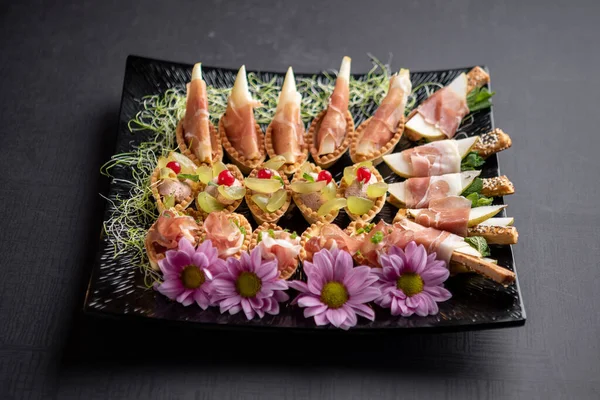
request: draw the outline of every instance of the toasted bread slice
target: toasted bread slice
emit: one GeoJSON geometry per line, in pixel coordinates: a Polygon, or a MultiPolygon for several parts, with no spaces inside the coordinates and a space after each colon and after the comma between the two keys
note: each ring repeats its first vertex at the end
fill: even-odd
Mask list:
{"type": "Polygon", "coordinates": [[[472,150],[480,155],[481,157],[486,158],[491,155],[511,147],[512,143],[510,136],[500,129],[498,128],[493,130],[480,136],[480,140],[477,141],[473,147],[472,150]]]}
{"type": "Polygon", "coordinates": [[[513,183],[505,176],[501,176],[497,177],[489,178],[482,179],[483,185],[481,192],[482,195],[489,197],[495,197],[513,194],[515,190],[513,183]]]}
{"type": "Polygon", "coordinates": [[[489,244],[506,245],[516,244],[518,240],[518,232],[515,226],[510,226],[502,227],[504,226],[480,225],[468,228],[468,236],[483,236],[489,244]]]}
{"type": "Polygon", "coordinates": [[[478,66],[476,66],[467,73],[467,93],[471,92],[473,89],[478,88],[483,86],[489,82],[490,78],[489,74],[482,68],[478,66]]]}

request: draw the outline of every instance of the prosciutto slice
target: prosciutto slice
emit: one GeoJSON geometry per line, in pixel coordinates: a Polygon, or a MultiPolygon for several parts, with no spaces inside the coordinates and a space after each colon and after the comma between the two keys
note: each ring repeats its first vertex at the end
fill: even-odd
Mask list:
{"type": "Polygon", "coordinates": [[[294,164],[303,153],[301,148],[304,143],[304,125],[301,119],[300,111],[301,99],[301,95],[296,89],[295,80],[292,68],[290,67],[287,72],[281,92],[279,96],[278,104],[272,124],[272,142],[275,154],[284,156],[286,160],[286,164],[294,164]]]}
{"type": "Polygon", "coordinates": [[[358,249],[361,241],[356,238],[351,237],[338,226],[333,224],[327,224],[322,227],[319,235],[310,238],[305,245],[305,250],[307,254],[306,259],[312,262],[313,254],[323,249],[327,249],[330,250],[336,248],[346,251],[353,255],[358,249]]]}
{"type": "Polygon", "coordinates": [[[258,159],[260,155],[259,145],[255,128],[254,107],[261,106],[260,102],[253,100],[249,91],[247,82],[245,66],[242,66],[239,71],[230,96],[228,100],[226,112],[223,119],[226,134],[233,147],[248,160],[258,159]]]}
{"type": "Polygon", "coordinates": [[[427,208],[432,200],[452,196],[459,195],[462,191],[461,175],[457,173],[439,176],[427,177],[410,178],[406,180],[404,185],[405,199],[405,203],[408,208],[427,208]]]}
{"type": "Polygon", "coordinates": [[[193,218],[189,216],[179,216],[175,213],[167,210],[163,212],[147,232],[145,240],[145,246],[151,263],[155,263],[160,259],[164,258],[164,254],[167,250],[176,248],[180,239],[186,237],[191,243],[195,243],[195,237],[200,228],[193,218]]]}
{"type": "MultiPolygon", "coordinates": [[[[445,261],[447,264],[450,260],[453,252],[458,251],[465,246],[470,248],[463,238],[450,232],[440,230],[433,228],[427,228],[420,225],[407,219],[402,219],[394,224],[393,232],[386,237],[386,243],[390,246],[396,246],[403,248],[411,241],[415,241],[416,243],[424,246],[429,254],[436,252],[436,259],[445,261]]],[[[474,253],[471,249],[470,253],[474,253]]]]}
{"type": "Polygon", "coordinates": [[[428,123],[436,127],[448,138],[453,138],[463,118],[469,113],[469,109],[467,105],[466,95],[458,93],[450,87],[444,87],[436,92],[422,103],[416,110],[423,118],[428,123]]]}
{"type": "Polygon", "coordinates": [[[372,119],[366,127],[364,132],[357,147],[357,153],[363,155],[368,155],[375,151],[377,151],[392,139],[397,131],[398,125],[404,115],[405,108],[408,97],[411,93],[412,87],[408,70],[402,69],[398,75],[393,75],[390,81],[389,89],[388,93],[376,111],[372,119]]]}
{"type": "Polygon", "coordinates": [[[238,253],[244,241],[244,236],[237,225],[233,221],[230,214],[225,212],[210,212],[204,222],[204,230],[206,234],[206,239],[211,240],[214,247],[217,248],[218,252],[220,258],[225,258],[238,253]]]}
{"type": "Polygon", "coordinates": [[[430,200],[429,209],[425,209],[419,210],[415,217],[415,222],[426,227],[431,227],[447,231],[463,237],[467,236],[469,214],[471,209],[471,201],[463,197],[457,196],[451,196],[447,197],[430,200]]]}
{"type": "Polygon", "coordinates": [[[349,97],[349,87],[350,57],[344,57],[336,82],[334,90],[330,98],[328,107],[325,115],[322,120],[317,136],[318,149],[318,155],[322,155],[332,153],[341,145],[345,137],[347,124],[346,121],[346,113],[348,109],[349,97]]]}
{"type": "Polygon", "coordinates": [[[192,74],[192,80],[187,86],[187,97],[186,110],[183,123],[184,136],[192,151],[201,162],[209,164],[212,160],[212,149],[209,125],[208,101],[207,97],[206,82],[202,79],[201,68],[201,64],[199,63],[194,66],[192,74]]]}
{"type": "Polygon", "coordinates": [[[436,142],[430,143],[402,151],[402,156],[409,165],[411,170],[411,176],[416,177],[420,177],[433,176],[460,172],[461,158],[456,140],[444,140],[436,142]]]}
{"type": "Polygon", "coordinates": [[[297,262],[297,258],[301,249],[300,240],[299,236],[292,240],[290,233],[283,231],[274,231],[273,233],[275,237],[271,237],[268,232],[263,231],[261,234],[261,241],[258,246],[261,250],[262,259],[269,260],[277,259],[279,272],[290,266],[294,266],[297,262]]]}
{"type": "Polygon", "coordinates": [[[379,265],[379,255],[380,251],[386,247],[386,241],[382,240],[376,243],[375,244],[372,240],[378,231],[384,234],[384,238],[393,230],[392,226],[388,224],[384,221],[380,220],[362,240],[359,249],[364,258],[368,260],[371,265],[379,265]]]}

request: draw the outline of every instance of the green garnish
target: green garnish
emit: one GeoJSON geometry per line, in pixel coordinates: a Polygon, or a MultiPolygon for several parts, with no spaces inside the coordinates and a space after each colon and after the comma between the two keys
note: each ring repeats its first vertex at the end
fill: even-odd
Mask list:
{"type": "Polygon", "coordinates": [[[248,233],[247,232],[244,226],[241,226],[238,221],[234,219],[233,221],[238,228],[242,233],[244,236],[248,233]]]}
{"type": "Polygon", "coordinates": [[[374,223],[371,223],[364,227],[365,231],[365,232],[370,233],[370,232],[375,225],[374,223]]]}
{"type": "Polygon", "coordinates": [[[471,237],[466,237],[465,240],[469,245],[475,249],[480,253],[481,253],[482,257],[486,257],[490,255],[490,250],[488,245],[487,242],[484,237],[480,236],[473,236],[471,237]]]}
{"type": "Polygon", "coordinates": [[[285,184],[285,183],[282,177],[280,176],[275,175],[271,178],[273,179],[277,179],[276,180],[280,181],[281,185],[284,186],[285,184]]]}
{"type": "Polygon", "coordinates": [[[472,208],[490,205],[493,201],[493,199],[480,194],[475,192],[466,196],[466,198],[472,202],[472,208]]]}
{"type": "Polygon", "coordinates": [[[469,152],[465,158],[461,161],[461,171],[475,170],[477,169],[485,163],[485,161],[478,153],[474,152],[469,152]]]}
{"type": "Polygon", "coordinates": [[[483,181],[482,179],[477,177],[473,181],[462,193],[462,195],[466,197],[467,196],[472,193],[480,193],[483,187],[483,181]]]}
{"type": "Polygon", "coordinates": [[[370,239],[373,244],[377,244],[381,242],[382,241],[384,236],[383,232],[379,231],[377,232],[375,232],[371,239],[370,239]]]}
{"type": "Polygon", "coordinates": [[[361,234],[365,232],[365,229],[363,228],[358,228],[360,229],[356,230],[355,234],[357,235],[361,234]]]}
{"type": "Polygon", "coordinates": [[[315,182],[314,178],[309,174],[308,173],[304,173],[303,176],[304,179],[310,182],[315,182]]]}
{"type": "Polygon", "coordinates": [[[271,238],[275,238],[275,234],[273,229],[268,229],[268,233],[271,238]]]}
{"type": "Polygon", "coordinates": [[[199,179],[198,175],[192,174],[178,174],[177,177],[178,179],[183,180],[184,180],[188,179],[198,183],[199,179]]]}
{"type": "Polygon", "coordinates": [[[362,254],[360,250],[357,250],[355,253],[355,255],[360,256],[362,256],[362,254]]]}
{"type": "Polygon", "coordinates": [[[216,183],[212,181],[210,181],[206,184],[209,186],[213,186],[217,187],[220,186],[216,183]]]}
{"type": "Polygon", "coordinates": [[[298,236],[298,235],[295,231],[290,234],[290,238],[293,240],[297,238],[298,236]]]}
{"type": "Polygon", "coordinates": [[[483,109],[491,107],[491,103],[490,99],[496,92],[491,92],[486,88],[476,88],[467,94],[467,105],[471,113],[483,109]]]}

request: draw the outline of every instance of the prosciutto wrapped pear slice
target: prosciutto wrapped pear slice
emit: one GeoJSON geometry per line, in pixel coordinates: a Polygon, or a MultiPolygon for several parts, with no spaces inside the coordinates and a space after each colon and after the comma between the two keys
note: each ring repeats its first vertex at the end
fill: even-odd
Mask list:
{"type": "Polygon", "coordinates": [[[286,74],[282,89],[280,93],[275,115],[271,125],[272,131],[272,143],[275,154],[284,156],[287,164],[295,164],[303,155],[302,147],[304,144],[304,138],[305,130],[304,125],[301,119],[300,109],[301,103],[301,94],[296,90],[295,78],[291,66],[286,74]]]}
{"type": "Polygon", "coordinates": [[[201,163],[212,163],[212,151],[211,138],[206,82],[202,79],[201,62],[194,65],[191,82],[187,86],[187,97],[186,110],[183,122],[184,137],[191,150],[201,163]]]}

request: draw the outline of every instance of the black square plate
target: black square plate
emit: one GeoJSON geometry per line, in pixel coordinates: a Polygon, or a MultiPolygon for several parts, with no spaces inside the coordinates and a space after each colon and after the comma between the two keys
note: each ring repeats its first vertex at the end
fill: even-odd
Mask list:
{"type": "MultiPolygon", "coordinates": [[[[307,331],[332,331],[328,328],[317,328],[311,319],[305,319],[300,309],[287,304],[282,306],[280,315],[247,321],[243,313],[233,316],[227,314],[221,315],[215,306],[205,311],[193,306],[184,307],[145,287],[142,272],[127,263],[128,254],[114,255],[114,251],[103,235],[93,270],[84,306],[87,313],[115,316],[123,318],[142,317],[174,322],[187,322],[206,327],[228,329],[250,328],[255,329],[291,329],[307,331]]],[[[375,307],[377,317],[373,323],[359,318],[359,324],[349,332],[393,332],[421,330],[431,332],[493,328],[521,325],[526,321],[518,283],[505,288],[474,274],[464,274],[447,279],[446,286],[454,296],[448,301],[440,304],[440,312],[436,316],[403,318],[390,316],[389,311],[375,307]]],[[[155,60],[131,55],[127,60],[115,153],[125,152],[148,137],[148,132],[130,133],[128,123],[141,108],[139,101],[143,96],[161,93],[172,87],[184,88],[191,76],[191,65],[155,60]]],[[[459,137],[477,135],[490,131],[494,126],[491,108],[474,113],[472,121],[461,126],[459,137]]],[[[423,72],[411,72],[413,87],[423,82],[438,82],[445,85],[461,72],[467,72],[470,68],[423,72]]],[[[232,87],[237,70],[203,67],[203,75],[208,85],[232,87]]],[[[308,226],[297,209],[291,207],[278,225],[301,233],[308,226]]],[[[503,266],[515,271],[511,246],[492,247],[492,256],[503,266]]],[[[484,165],[482,177],[499,176],[498,158],[494,154],[484,165]]],[[[361,109],[351,110],[357,126],[375,110],[376,104],[369,104],[361,109]]],[[[112,180],[106,197],[113,200],[118,195],[127,196],[127,189],[120,182],[112,180]]],[[[344,167],[352,163],[347,154],[329,170],[339,182],[344,167]]],[[[377,168],[389,184],[400,179],[383,162],[377,168]]],[[[377,218],[391,222],[397,209],[387,203],[377,218]]],[[[283,73],[257,72],[261,78],[283,80],[283,73]]],[[[342,210],[335,222],[344,228],[350,221],[342,210]]],[[[238,211],[243,214],[256,226],[246,205],[242,204],[238,211]]],[[[122,169],[114,172],[119,178],[126,178],[131,171],[122,169]]],[[[395,151],[399,151],[411,144],[402,140],[395,151]]],[[[297,77],[309,77],[313,74],[297,74],[297,77]]],[[[104,218],[108,218],[111,211],[108,206],[104,218]]],[[[425,95],[423,90],[417,101],[421,101],[425,95]]],[[[500,197],[495,203],[503,203],[500,197]]],[[[326,78],[317,74],[321,80],[326,78]]]]}

